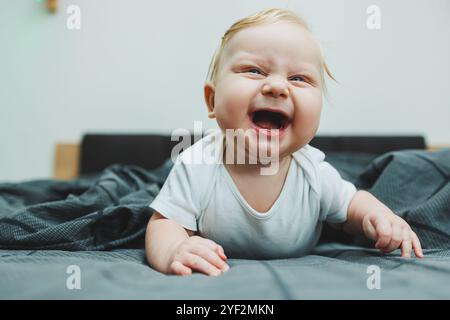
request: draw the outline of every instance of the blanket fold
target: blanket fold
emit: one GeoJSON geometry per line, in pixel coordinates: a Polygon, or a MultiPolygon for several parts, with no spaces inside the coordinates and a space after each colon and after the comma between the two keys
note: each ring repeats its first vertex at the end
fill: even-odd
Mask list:
{"type": "Polygon", "coordinates": [[[173,163],[169,161],[156,171],[147,171],[136,166],[112,165],[96,176],[69,181],[45,180],[0,184],[0,249],[48,249],[71,250],[104,250],[116,248],[143,247],[143,239],[146,225],[151,214],[149,204],[159,191],[173,163]]]}

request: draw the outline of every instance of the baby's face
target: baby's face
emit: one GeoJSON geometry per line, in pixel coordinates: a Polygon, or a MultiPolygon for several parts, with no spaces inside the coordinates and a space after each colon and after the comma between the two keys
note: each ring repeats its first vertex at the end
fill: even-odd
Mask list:
{"type": "Polygon", "coordinates": [[[205,95],[210,117],[216,119],[221,129],[254,129],[259,133],[272,134],[267,129],[279,129],[279,146],[280,158],[291,154],[312,140],[318,128],[322,106],[321,59],[320,48],[309,32],[301,27],[285,21],[243,29],[234,35],[224,49],[215,87],[211,84],[205,85],[205,95]]]}

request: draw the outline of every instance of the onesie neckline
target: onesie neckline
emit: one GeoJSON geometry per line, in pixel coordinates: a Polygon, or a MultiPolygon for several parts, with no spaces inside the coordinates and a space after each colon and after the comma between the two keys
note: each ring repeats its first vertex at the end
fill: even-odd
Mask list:
{"type": "Polygon", "coordinates": [[[224,164],[220,164],[220,170],[223,176],[226,180],[232,191],[237,200],[241,203],[247,213],[260,220],[268,219],[273,216],[283,201],[284,196],[287,192],[286,188],[292,178],[293,172],[292,173],[295,160],[291,154],[291,158],[287,174],[282,187],[280,193],[277,198],[268,211],[264,212],[260,212],[254,209],[245,199],[240,192],[233,180],[230,174],[226,169],[224,164]]]}

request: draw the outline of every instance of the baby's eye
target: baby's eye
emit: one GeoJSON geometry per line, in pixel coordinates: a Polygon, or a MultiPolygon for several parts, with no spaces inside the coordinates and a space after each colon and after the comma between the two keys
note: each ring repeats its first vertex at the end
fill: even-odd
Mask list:
{"type": "Polygon", "coordinates": [[[258,74],[262,74],[264,73],[260,70],[256,68],[252,68],[247,70],[244,72],[248,72],[258,74]]]}
{"type": "Polygon", "coordinates": [[[292,82],[293,81],[297,81],[304,82],[307,80],[305,78],[299,75],[291,77],[292,82]]]}

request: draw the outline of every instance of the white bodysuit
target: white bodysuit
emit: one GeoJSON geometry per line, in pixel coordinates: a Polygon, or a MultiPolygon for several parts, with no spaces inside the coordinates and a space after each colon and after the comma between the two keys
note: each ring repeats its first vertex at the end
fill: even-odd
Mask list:
{"type": "Polygon", "coordinates": [[[318,242],[324,221],[339,223],[346,221],[348,205],[356,191],[354,184],[342,179],[337,170],[324,160],[325,156],[319,149],[306,145],[294,153],[281,193],[269,211],[262,213],[255,210],[243,198],[223,163],[223,133],[218,131],[198,141],[179,155],[161,191],[149,206],[167,218],[174,220],[187,229],[197,231],[198,235],[210,239],[223,246],[227,256],[232,258],[269,259],[296,257],[304,255],[311,251],[318,242]]]}

